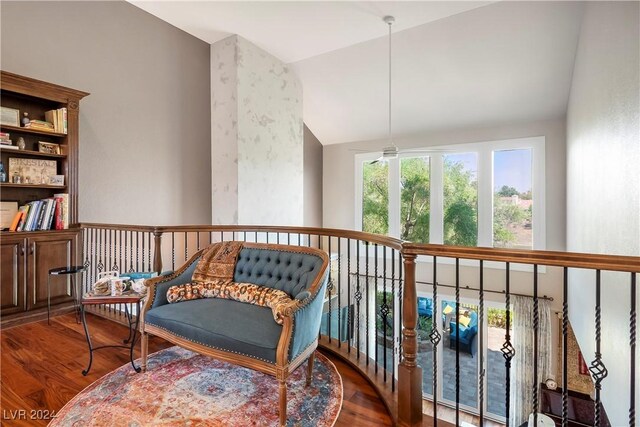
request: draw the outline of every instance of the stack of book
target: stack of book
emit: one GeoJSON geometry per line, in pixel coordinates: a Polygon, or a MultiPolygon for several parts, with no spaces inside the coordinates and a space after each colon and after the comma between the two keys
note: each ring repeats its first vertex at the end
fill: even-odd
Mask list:
{"type": "Polygon", "coordinates": [[[3,148],[16,149],[17,151],[18,147],[13,145],[12,146],[12,141],[10,138],[10,134],[5,132],[0,132],[0,146],[3,148]]]}
{"type": "Polygon", "coordinates": [[[26,128],[44,131],[55,132],[53,123],[47,121],[37,120],[29,120],[31,121],[23,126],[26,128]]]}
{"type": "Polygon", "coordinates": [[[54,197],[30,202],[20,207],[12,222],[9,231],[34,231],[55,229],[56,230],[67,229],[69,225],[69,195],[66,193],[54,194],[54,197]]]}
{"type": "Polygon", "coordinates": [[[45,112],[45,119],[49,122],[53,124],[53,130],[58,133],[67,134],[67,108],[61,108],[56,110],[52,110],[45,112]]]}

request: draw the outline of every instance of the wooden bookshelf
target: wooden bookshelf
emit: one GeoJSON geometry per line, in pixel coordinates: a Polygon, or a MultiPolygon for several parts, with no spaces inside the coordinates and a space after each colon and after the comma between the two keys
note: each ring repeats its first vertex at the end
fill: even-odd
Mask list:
{"type": "MultiPolygon", "coordinates": [[[[2,106],[18,110],[21,118],[28,111],[30,120],[45,120],[45,111],[67,108],[67,134],[0,124],[0,130],[9,134],[14,146],[21,136],[25,141],[25,150],[8,149],[0,145],[0,159],[7,175],[7,182],[0,183],[0,198],[2,202],[16,202],[21,206],[36,200],[48,199],[59,193],[68,193],[68,214],[69,224],[77,223],[79,120],[79,103],[88,93],[0,70],[0,102],[2,106]],[[55,174],[64,176],[64,186],[57,185],[13,183],[12,178],[14,173],[28,175],[29,164],[14,171],[10,170],[9,158],[31,159],[39,161],[48,161],[50,169],[52,160],[55,164],[55,174]],[[62,154],[39,153],[39,142],[59,144],[62,154]]],[[[26,318],[46,311],[48,271],[53,268],[78,264],[81,258],[80,231],[75,227],[63,230],[43,230],[14,232],[0,231],[1,280],[0,285],[0,316],[5,320],[26,318]]],[[[72,306],[71,286],[67,280],[51,280],[51,304],[60,309],[72,306]]]]}

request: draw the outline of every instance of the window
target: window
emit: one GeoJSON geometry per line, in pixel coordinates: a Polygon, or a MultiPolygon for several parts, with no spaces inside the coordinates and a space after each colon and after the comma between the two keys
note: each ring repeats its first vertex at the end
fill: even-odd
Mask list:
{"type": "Polygon", "coordinates": [[[477,246],[477,241],[477,163],[477,153],[471,153],[444,155],[444,245],[477,246]]]}
{"type": "Polygon", "coordinates": [[[363,231],[388,235],[413,242],[468,246],[501,247],[528,249],[545,249],[544,186],[544,136],[519,139],[426,148],[423,155],[400,154],[398,158],[375,162],[381,153],[356,154],[356,225],[363,231]]]}
{"type": "Polygon", "coordinates": [[[495,247],[505,247],[525,249],[532,249],[532,211],[533,207],[532,192],[532,175],[531,171],[532,157],[532,149],[519,149],[515,150],[500,150],[493,153],[494,175],[493,243],[495,247]]]}
{"type": "Polygon", "coordinates": [[[429,243],[429,218],[430,196],[430,170],[429,157],[417,157],[415,158],[404,158],[400,160],[401,211],[400,213],[401,239],[419,243],[429,243]]]}
{"type": "Polygon", "coordinates": [[[378,234],[387,234],[389,229],[388,210],[389,199],[388,188],[388,164],[385,162],[366,162],[363,166],[362,180],[363,186],[362,211],[363,216],[362,221],[362,231],[378,234]]]}

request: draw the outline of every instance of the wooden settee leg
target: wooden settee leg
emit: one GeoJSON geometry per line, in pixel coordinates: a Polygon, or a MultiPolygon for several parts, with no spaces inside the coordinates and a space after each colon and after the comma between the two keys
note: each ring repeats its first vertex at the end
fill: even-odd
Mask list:
{"type": "Polygon", "coordinates": [[[147,368],[148,345],[148,334],[142,331],[141,336],[141,368],[142,372],[146,372],[147,368]]]}
{"type": "Polygon", "coordinates": [[[310,386],[312,381],[313,368],[314,364],[315,354],[315,350],[310,356],[308,360],[307,372],[306,383],[307,386],[310,386]]]}
{"type": "Polygon", "coordinates": [[[283,378],[283,380],[279,380],[279,412],[280,426],[282,427],[286,426],[287,414],[287,387],[286,382],[283,378]]]}

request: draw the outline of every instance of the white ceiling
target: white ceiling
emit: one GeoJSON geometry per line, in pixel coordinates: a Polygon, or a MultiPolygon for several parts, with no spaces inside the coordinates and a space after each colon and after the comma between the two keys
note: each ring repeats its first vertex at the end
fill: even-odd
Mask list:
{"type": "Polygon", "coordinates": [[[234,33],[240,35],[291,65],[302,81],[304,93],[304,121],[323,144],[381,139],[387,136],[387,28],[380,18],[390,13],[396,17],[393,39],[393,131],[396,136],[417,135],[437,130],[496,125],[518,121],[531,121],[562,117],[566,111],[583,7],[582,2],[326,2],[316,1],[284,2],[208,2],[148,1],[134,0],[133,4],[211,44],[234,33]]]}
{"type": "Polygon", "coordinates": [[[301,60],[382,36],[387,32],[386,26],[381,20],[384,15],[394,15],[397,19],[397,30],[409,28],[489,4],[489,1],[438,1],[430,2],[406,1],[187,1],[128,0],[134,5],[179,28],[209,43],[214,43],[231,35],[238,34],[287,63],[301,60]]]}

